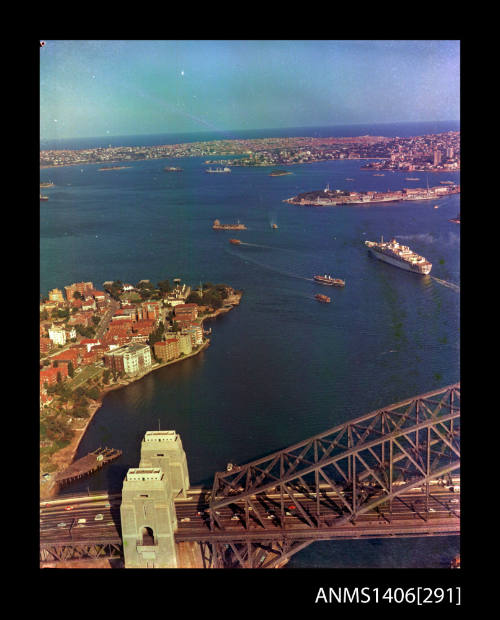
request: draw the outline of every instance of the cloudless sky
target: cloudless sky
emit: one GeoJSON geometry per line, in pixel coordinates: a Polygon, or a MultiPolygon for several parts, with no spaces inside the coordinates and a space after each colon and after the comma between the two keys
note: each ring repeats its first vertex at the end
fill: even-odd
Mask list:
{"type": "Polygon", "coordinates": [[[206,131],[219,131],[406,121],[459,120],[459,41],[421,40],[332,41],[328,40],[180,40],[46,40],[40,51],[40,137],[44,139],[206,131]]]}

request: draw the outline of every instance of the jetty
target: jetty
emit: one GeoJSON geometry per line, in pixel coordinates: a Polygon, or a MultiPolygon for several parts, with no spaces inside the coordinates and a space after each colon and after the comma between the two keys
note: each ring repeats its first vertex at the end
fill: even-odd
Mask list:
{"type": "Polygon", "coordinates": [[[60,485],[69,483],[75,480],[91,474],[101,468],[106,464],[116,459],[122,455],[122,451],[115,449],[104,447],[106,448],[99,448],[74,462],[66,469],[55,476],[54,481],[60,485]]]}

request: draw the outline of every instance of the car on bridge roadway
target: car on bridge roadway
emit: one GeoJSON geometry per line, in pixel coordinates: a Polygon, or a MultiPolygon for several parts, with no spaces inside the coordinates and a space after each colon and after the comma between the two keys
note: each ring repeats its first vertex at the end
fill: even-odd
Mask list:
{"type": "Polygon", "coordinates": [[[96,521],[100,521],[104,519],[103,514],[100,513],[96,515],[94,519],[96,521]]]}
{"type": "Polygon", "coordinates": [[[65,511],[69,511],[74,509],[74,506],[70,505],[71,506],[66,506],[64,509],[65,511]]]}
{"type": "Polygon", "coordinates": [[[190,517],[184,517],[179,520],[182,522],[190,522],[191,518],[190,520],[190,517]]]}
{"type": "Polygon", "coordinates": [[[66,527],[67,525],[68,524],[62,522],[58,524],[57,527],[66,527]]]}

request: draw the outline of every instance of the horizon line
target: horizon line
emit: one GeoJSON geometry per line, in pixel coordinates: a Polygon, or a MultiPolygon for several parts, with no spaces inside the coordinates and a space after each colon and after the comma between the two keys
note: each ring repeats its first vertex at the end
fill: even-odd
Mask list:
{"type": "Polygon", "coordinates": [[[442,120],[406,121],[401,120],[395,121],[368,121],[327,125],[305,125],[280,127],[246,128],[234,129],[175,131],[165,132],[160,131],[153,133],[116,134],[110,135],[76,136],[45,138],[40,137],[40,143],[47,141],[70,140],[101,139],[123,138],[139,136],[173,135],[186,134],[213,133],[232,133],[252,131],[266,131],[307,129],[337,127],[346,127],[360,125],[380,125],[403,124],[445,123],[460,123],[460,119],[446,119],[442,120]]]}

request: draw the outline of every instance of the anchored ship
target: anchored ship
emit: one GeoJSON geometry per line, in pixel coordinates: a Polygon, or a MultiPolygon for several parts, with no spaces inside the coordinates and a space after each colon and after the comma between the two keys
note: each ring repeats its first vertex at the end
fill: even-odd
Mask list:
{"type": "Polygon", "coordinates": [[[314,296],[317,301],[324,303],[330,303],[331,301],[331,300],[328,296],[320,294],[317,294],[314,296]]]}
{"type": "Polygon", "coordinates": [[[365,244],[376,258],[383,261],[406,270],[425,275],[429,274],[432,268],[432,264],[423,257],[415,253],[407,246],[400,245],[395,239],[384,243],[382,237],[380,243],[365,240],[365,244]]]}
{"type": "Polygon", "coordinates": [[[345,281],[338,278],[332,278],[332,276],[325,274],[324,276],[318,275],[313,276],[313,279],[317,282],[326,285],[342,287],[345,286],[345,281]]]}
{"type": "Polygon", "coordinates": [[[246,230],[247,228],[244,224],[240,224],[238,220],[238,224],[221,224],[219,220],[217,219],[215,220],[214,220],[212,228],[215,230],[246,230]]]}

